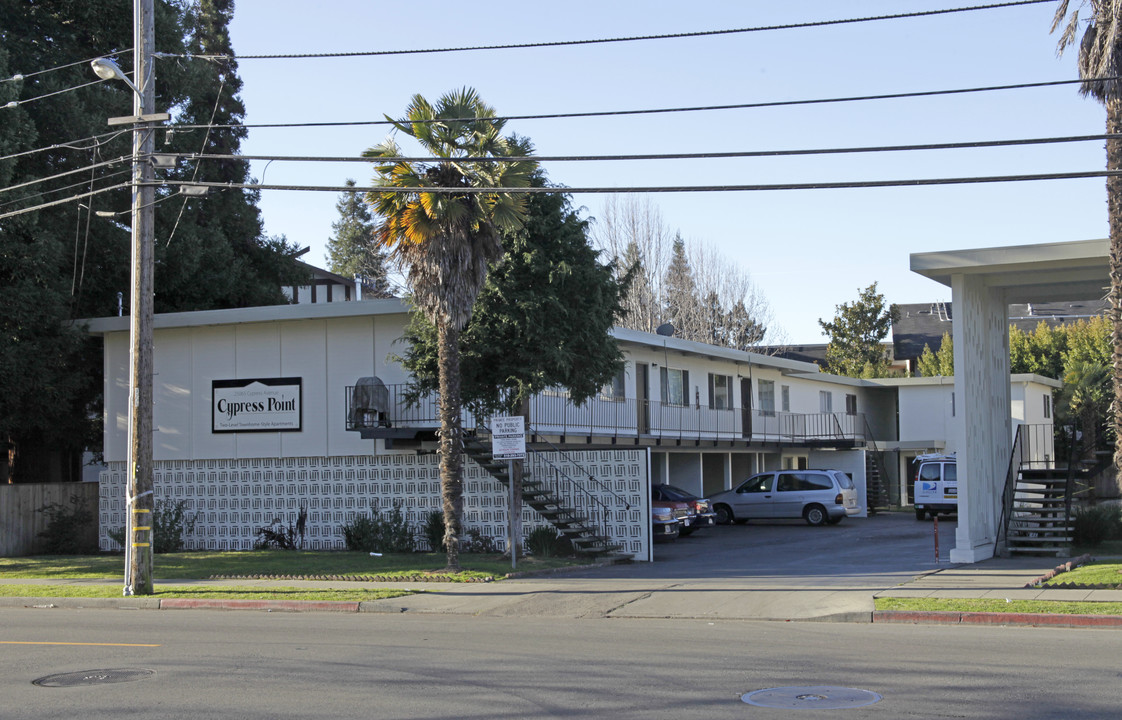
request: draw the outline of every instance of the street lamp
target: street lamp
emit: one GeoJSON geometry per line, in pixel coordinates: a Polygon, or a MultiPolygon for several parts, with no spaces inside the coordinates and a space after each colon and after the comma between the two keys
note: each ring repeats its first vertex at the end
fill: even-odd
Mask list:
{"type": "Polygon", "coordinates": [[[106,80],[116,79],[125,82],[134,92],[138,96],[142,96],[142,94],[135,84],[130,80],[113,60],[108,58],[98,58],[91,61],[91,66],[99,78],[106,80]]]}

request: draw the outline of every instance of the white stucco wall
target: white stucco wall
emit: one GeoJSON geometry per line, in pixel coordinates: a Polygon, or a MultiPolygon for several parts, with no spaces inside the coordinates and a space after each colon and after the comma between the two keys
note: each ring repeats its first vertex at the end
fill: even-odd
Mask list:
{"type": "MultiPolygon", "coordinates": [[[[161,328],[154,330],[154,460],[182,460],[291,457],[324,457],[374,453],[375,443],[345,429],[345,388],[365,376],[376,375],[389,385],[405,381],[405,372],[389,359],[395,341],[401,336],[406,316],[399,313],[161,328]],[[297,432],[212,433],[211,381],[299,376],[302,382],[302,429],[297,432]]],[[[105,376],[105,461],[124,461],[127,450],[127,389],[128,332],[109,332],[104,335],[105,376]]]]}

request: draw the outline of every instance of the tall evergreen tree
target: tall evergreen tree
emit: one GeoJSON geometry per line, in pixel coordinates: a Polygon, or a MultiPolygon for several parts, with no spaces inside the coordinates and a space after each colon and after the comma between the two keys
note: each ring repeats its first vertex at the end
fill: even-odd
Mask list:
{"type": "MultiPolygon", "coordinates": [[[[127,74],[132,66],[132,16],[125,5],[107,0],[0,0],[0,78],[22,72],[24,79],[0,84],[0,156],[14,156],[0,162],[0,214],[94,191],[94,195],[0,220],[0,333],[0,434],[21,457],[16,476],[31,480],[44,477],[33,460],[54,453],[101,447],[98,405],[101,386],[101,353],[73,323],[75,319],[118,314],[118,293],[129,295],[129,188],[107,189],[130,181],[131,131],[107,129],[106,118],[131,114],[134,93],[120,81],[97,82],[86,59],[102,56],[115,57],[127,74]],[[113,221],[95,216],[95,211],[117,212],[113,221]]],[[[284,302],[279,287],[294,269],[287,244],[262,238],[255,193],[229,190],[190,201],[173,236],[180,203],[170,200],[156,205],[156,307],[159,311],[284,302]]],[[[244,111],[228,87],[240,87],[234,67],[197,61],[157,63],[156,108],[171,112],[179,123],[238,123],[244,111]]],[[[155,0],[156,50],[171,54],[230,49],[226,29],[233,3],[205,0],[197,4],[155,0]]],[[[203,149],[204,130],[178,133],[170,144],[160,144],[165,131],[158,130],[157,147],[194,153],[203,149]]],[[[245,129],[213,130],[205,148],[212,152],[235,151],[245,129]]],[[[244,181],[249,172],[244,162],[233,162],[242,171],[213,174],[201,167],[198,180],[244,181]]],[[[164,175],[177,179],[190,178],[193,171],[185,168],[164,175]]]]}
{"type": "Polygon", "coordinates": [[[676,336],[692,340],[707,341],[698,321],[701,314],[701,300],[698,296],[696,281],[686,254],[685,243],[679,233],[673,241],[670,262],[667,268],[663,284],[665,294],[663,318],[674,326],[676,336]]]}
{"type": "MultiPolygon", "coordinates": [[[[156,305],[157,312],[278,304],[285,302],[281,287],[302,283],[304,275],[293,261],[297,248],[285,239],[265,237],[258,207],[259,190],[229,189],[169,202],[170,209],[157,214],[156,245],[157,252],[156,305]]],[[[246,110],[239,95],[242,86],[235,59],[194,60],[187,66],[182,79],[186,100],[176,114],[176,124],[203,126],[188,132],[173,132],[162,148],[179,152],[235,156],[248,132],[241,124],[246,110]]],[[[187,52],[196,55],[234,55],[228,29],[234,10],[234,0],[201,0],[187,6],[184,19],[187,52]]],[[[241,159],[201,160],[168,173],[169,178],[215,183],[244,184],[251,182],[249,163],[241,159]]]]}
{"type": "MultiPolygon", "coordinates": [[[[376,294],[383,295],[389,294],[385,254],[376,242],[374,234],[376,224],[368,207],[358,192],[351,191],[342,193],[335,206],[341,217],[331,225],[334,233],[327,243],[328,263],[330,271],[349,278],[360,277],[365,285],[376,294]]],[[[356,187],[354,179],[347,179],[345,185],[350,188],[356,187]]]]}

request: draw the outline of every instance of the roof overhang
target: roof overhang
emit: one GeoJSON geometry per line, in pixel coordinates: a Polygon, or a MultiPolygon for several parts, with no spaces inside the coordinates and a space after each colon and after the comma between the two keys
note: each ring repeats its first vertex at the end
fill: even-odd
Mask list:
{"type": "Polygon", "coordinates": [[[1109,253],[1109,239],[1093,240],[910,254],[910,270],[949,287],[955,274],[982,276],[985,285],[1005,291],[1007,303],[1085,300],[1103,298],[1110,283],[1108,271],[1109,253]]]}

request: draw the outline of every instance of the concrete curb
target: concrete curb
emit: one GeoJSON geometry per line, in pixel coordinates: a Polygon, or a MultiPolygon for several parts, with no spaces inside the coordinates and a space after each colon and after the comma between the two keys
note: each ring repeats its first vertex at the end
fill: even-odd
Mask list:
{"type": "Polygon", "coordinates": [[[291,612],[334,612],[355,613],[359,612],[360,603],[356,601],[307,601],[285,600],[223,599],[203,599],[169,598],[159,600],[158,610],[169,609],[192,610],[203,609],[212,610],[255,610],[291,612]]]}
{"type": "Polygon", "coordinates": [[[872,623],[938,624],[1026,626],[1113,628],[1122,628],[1122,616],[1092,615],[1078,615],[1034,613],[963,612],[945,611],[875,611],[872,615],[872,623]]]}

